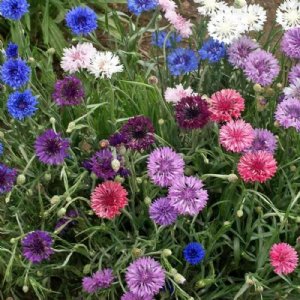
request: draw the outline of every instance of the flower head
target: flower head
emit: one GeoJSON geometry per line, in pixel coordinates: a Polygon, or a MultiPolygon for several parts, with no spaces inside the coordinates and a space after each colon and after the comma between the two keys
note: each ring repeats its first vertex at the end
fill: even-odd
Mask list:
{"type": "Polygon", "coordinates": [[[203,184],[201,180],[195,177],[189,177],[183,176],[176,179],[173,184],[169,189],[169,193],[168,198],[170,199],[170,203],[176,210],[179,214],[195,216],[206,206],[208,198],[208,192],[203,188],[203,184]]]}
{"type": "Polygon", "coordinates": [[[59,231],[59,234],[63,234],[65,233],[72,227],[76,224],[76,221],[73,220],[78,217],[78,212],[75,210],[69,210],[66,214],[66,215],[59,219],[56,224],[55,226],[55,230],[59,231]]]}
{"type": "Polygon", "coordinates": [[[29,81],[30,69],[27,65],[26,62],[21,59],[10,59],[6,61],[5,61],[1,69],[1,76],[4,83],[13,88],[19,88],[23,86],[29,81]]]}
{"type": "Polygon", "coordinates": [[[84,290],[89,293],[93,293],[101,289],[104,289],[110,287],[114,279],[113,271],[110,269],[104,269],[96,272],[90,277],[84,277],[82,282],[84,290]]]}
{"type": "Polygon", "coordinates": [[[290,84],[291,85],[285,88],[284,87],[284,92],[286,99],[295,98],[299,100],[300,100],[300,78],[297,78],[294,82],[290,84]]]}
{"type": "Polygon", "coordinates": [[[165,272],[159,263],[155,260],[149,257],[143,257],[136,260],[132,263],[128,267],[125,275],[127,284],[130,291],[140,297],[145,297],[152,296],[159,293],[159,290],[164,286],[165,280],[165,272]]]}
{"type": "Polygon", "coordinates": [[[300,27],[296,27],[298,28],[292,28],[285,32],[281,42],[281,48],[284,54],[291,58],[298,59],[300,59],[300,51],[299,47],[300,43],[300,27]]]}
{"type": "Polygon", "coordinates": [[[126,140],[122,133],[117,132],[115,133],[109,137],[109,145],[115,147],[119,146],[126,143],[126,140]]]}
{"type": "Polygon", "coordinates": [[[176,221],[178,214],[176,210],[170,204],[170,202],[168,198],[158,198],[158,199],[154,201],[151,205],[149,209],[150,218],[156,223],[162,226],[167,226],[172,224],[176,221]]]}
{"type": "Polygon", "coordinates": [[[249,54],[246,60],[244,67],[244,72],[248,78],[250,80],[263,86],[266,86],[271,84],[279,74],[280,68],[278,60],[270,53],[263,50],[255,50],[249,54]]]}
{"type": "Polygon", "coordinates": [[[297,252],[293,247],[286,243],[279,243],[273,245],[269,253],[271,265],[274,267],[274,272],[279,275],[286,275],[292,273],[296,268],[298,264],[298,256],[297,252]]]}
{"type": "Polygon", "coordinates": [[[177,4],[172,0],[158,0],[158,3],[162,11],[166,12],[169,11],[175,11],[176,7],[177,9],[177,4]]]}
{"type": "Polygon", "coordinates": [[[49,259],[49,258],[54,252],[52,248],[53,242],[51,235],[48,232],[44,231],[38,230],[33,232],[29,233],[23,238],[21,243],[22,245],[23,252],[23,256],[31,262],[34,263],[39,263],[44,260],[49,259]]]}
{"type": "Polygon", "coordinates": [[[244,6],[241,10],[243,14],[244,12],[244,20],[247,26],[247,31],[259,31],[263,30],[264,25],[267,19],[267,15],[265,9],[261,6],[257,4],[251,4],[244,6]]]}
{"type": "Polygon", "coordinates": [[[97,29],[97,16],[95,12],[91,9],[88,7],[79,6],[72,9],[67,13],[66,17],[66,21],[67,25],[71,30],[73,34],[78,35],[87,35],[97,29]]]}
{"type": "Polygon", "coordinates": [[[192,25],[191,21],[184,18],[184,17],[177,13],[173,10],[168,10],[170,11],[166,11],[165,16],[166,19],[172,24],[175,29],[182,37],[187,38],[192,35],[192,25]]]}
{"type": "Polygon", "coordinates": [[[300,26],[300,4],[298,0],[286,0],[279,6],[276,12],[276,22],[282,26],[284,30],[287,30],[291,28],[298,27],[300,26]]]}
{"type": "Polygon", "coordinates": [[[189,263],[192,265],[196,265],[198,264],[204,259],[205,255],[205,251],[203,247],[200,243],[196,242],[191,242],[185,247],[183,251],[184,259],[189,263]]]}
{"type": "Polygon", "coordinates": [[[171,74],[176,76],[181,75],[197,70],[198,66],[199,60],[196,53],[192,50],[191,49],[177,48],[168,55],[167,58],[168,67],[170,71],[171,74]]]}
{"type": "Polygon", "coordinates": [[[10,95],[7,102],[7,107],[9,112],[12,117],[18,120],[22,120],[27,117],[29,117],[33,115],[37,109],[36,105],[38,104],[38,103],[35,96],[33,96],[31,90],[26,90],[23,92],[15,92],[10,95]]]}
{"type": "Polygon", "coordinates": [[[174,32],[169,33],[166,31],[156,31],[152,33],[152,45],[162,48],[165,46],[165,48],[171,48],[173,47],[182,40],[182,37],[174,32]]]}
{"type": "Polygon", "coordinates": [[[229,151],[237,152],[241,152],[250,147],[254,139],[254,131],[251,125],[242,120],[235,121],[231,121],[221,127],[220,132],[220,137],[219,135],[220,142],[225,149],[229,151]]]}
{"type": "Polygon", "coordinates": [[[198,7],[198,13],[204,16],[212,16],[212,15],[217,13],[221,10],[228,5],[223,1],[211,0],[194,0],[195,3],[200,4],[200,7],[198,7]]]}
{"type": "Polygon", "coordinates": [[[12,188],[16,180],[17,172],[15,169],[12,169],[5,165],[0,163],[0,194],[3,194],[8,192],[11,191],[12,188]]]}
{"type": "Polygon", "coordinates": [[[15,58],[19,57],[18,56],[18,45],[14,43],[10,42],[9,41],[9,45],[8,43],[6,50],[5,48],[5,54],[8,59],[15,58]]]}
{"type": "Polygon", "coordinates": [[[128,202],[127,196],[127,192],[120,183],[111,181],[107,181],[98,185],[93,192],[91,196],[91,206],[96,215],[101,218],[112,219],[116,216],[120,214],[120,210],[126,206],[128,202]]]}
{"type": "Polygon", "coordinates": [[[180,85],[176,85],[175,88],[172,88],[168,87],[165,92],[164,96],[166,101],[174,104],[178,103],[181,99],[190,96],[196,96],[197,94],[198,93],[194,93],[191,87],[189,87],[186,89],[185,90],[181,83],[180,85]]]}
{"type": "Polygon", "coordinates": [[[245,101],[243,97],[236,91],[231,89],[224,89],[215,93],[211,96],[210,107],[211,116],[210,117],[212,121],[219,122],[227,122],[240,117],[242,112],[245,108],[245,101]]]}
{"type": "Polygon", "coordinates": [[[126,292],[121,298],[121,300],[154,300],[152,296],[148,295],[149,296],[145,295],[141,297],[131,292],[126,292]]]}
{"type": "Polygon", "coordinates": [[[273,133],[266,129],[254,129],[255,136],[253,141],[250,147],[246,149],[246,153],[247,152],[266,151],[272,153],[274,153],[277,147],[277,142],[276,138],[273,133]]]}
{"type": "Polygon", "coordinates": [[[211,63],[215,63],[218,62],[223,58],[225,57],[226,53],[226,48],[224,43],[222,42],[217,41],[212,38],[205,42],[199,51],[200,59],[203,60],[208,60],[210,64],[211,63]]]}
{"type": "Polygon", "coordinates": [[[0,14],[5,18],[15,20],[20,20],[24,14],[26,14],[28,11],[29,5],[27,1],[25,0],[2,0],[0,4],[0,14]]]}
{"type": "Polygon", "coordinates": [[[143,12],[154,10],[158,5],[158,4],[157,0],[146,0],[148,1],[140,0],[128,0],[128,8],[130,12],[136,15],[140,15],[143,12]]]}
{"type": "Polygon", "coordinates": [[[297,63],[299,64],[293,66],[290,71],[288,76],[289,80],[289,83],[292,84],[296,82],[300,77],[300,63],[297,63]]]}
{"type": "Polygon", "coordinates": [[[68,154],[69,146],[69,141],[62,138],[60,133],[56,133],[51,129],[47,130],[41,135],[37,138],[35,144],[35,148],[36,154],[41,162],[51,165],[58,165],[63,163],[68,154]]]}
{"type": "Polygon", "coordinates": [[[258,151],[256,152],[250,152],[243,155],[240,160],[238,164],[238,171],[240,175],[245,182],[258,182],[262,183],[273,177],[277,170],[277,164],[272,154],[266,151],[258,151]]]}

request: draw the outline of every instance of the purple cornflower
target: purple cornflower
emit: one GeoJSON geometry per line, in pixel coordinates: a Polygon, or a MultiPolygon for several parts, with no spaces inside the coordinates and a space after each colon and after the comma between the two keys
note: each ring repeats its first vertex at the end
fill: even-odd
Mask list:
{"type": "Polygon", "coordinates": [[[131,149],[140,151],[148,148],[155,142],[154,133],[154,129],[153,125],[151,121],[148,117],[142,116],[137,116],[128,120],[126,124],[124,124],[120,131],[126,141],[126,146],[131,149]]]}
{"type": "Polygon", "coordinates": [[[109,142],[110,146],[112,146],[116,147],[121,145],[125,143],[126,141],[125,137],[121,133],[117,132],[116,133],[110,136],[109,138],[109,142]]]}
{"type": "Polygon", "coordinates": [[[244,68],[245,63],[249,54],[258,48],[259,48],[259,45],[250,38],[246,36],[243,36],[233,41],[232,44],[228,47],[227,52],[229,62],[234,66],[240,68],[244,68]]]}
{"type": "Polygon", "coordinates": [[[277,141],[273,133],[266,129],[255,129],[254,132],[255,133],[255,137],[250,148],[246,149],[246,152],[256,152],[262,150],[262,151],[266,151],[272,153],[274,153],[277,147],[277,141]]]}
{"type": "Polygon", "coordinates": [[[281,102],[277,107],[275,114],[275,117],[279,124],[285,128],[294,127],[299,133],[300,131],[300,102],[299,100],[294,98],[290,98],[281,102]]]}
{"type": "Polygon", "coordinates": [[[10,192],[15,182],[17,174],[17,172],[15,169],[11,169],[7,166],[5,164],[1,164],[0,162],[0,194],[10,192]]]}
{"type": "Polygon", "coordinates": [[[152,181],[157,185],[163,187],[167,187],[171,185],[178,176],[182,176],[184,173],[184,162],[181,156],[174,151],[168,147],[163,147],[154,150],[150,155],[148,161],[147,170],[148,168],[148,174],[152,181]]]}
{"type": "Polygon", "coordinates": [[[55,226],[55,230],[57,231],[58,229],[59,233],[59,234],[63,234],[67,232],[67,230],[74,226],[76,223],[77,222],[73,220],[78,217],[78,212],[75,210],[71,210],[67,212],[65,216],[59,219],[55,226]]]}
{"type": "Polygon", "coordinates": [[[289,78],[289,82],[290,84],[295,83],[297,79],[300,79],[300,63],[296,64],[298,65],[293,66],[289,73],[288,78],[289,78]]]}
{"type": "Polygon", "coordinates": [[[84,277],[82,282],[83,288],[86,292],[90,293],[94,293],[100,289],[104,289],[109,287],[112,283],[114,279],[113,271],[110,269],[105,269],[98,271],[95,273],[90,277],[84,277]]]}
{"type": "Polygon", "coordinates": [[[291,58],[300,59],[300,27],[295,27],[286,31],[282,39],[281,44],[281,48],[284,54],[291,58]]]}
{"type": "Polygon", "coordinates": [[[142,297],[138,296],[131,292],[126,292],[121,298],[121,300],[154,300],[152,296],[144,296],[142,297]]]}
{"type": "Polygon", "coordinates": [[[244,72],[248,79],[263,86],[266,86],[271,84],[279,74],[280,68],[278,61],[272,54],[263,50],[255,50],[249,54],[246,60],[244,67],[244,72]]]}
{"type": "Polygon", "coordinates": [[[65,158],[68,154],[69,146],[69,141],[62,138],[60,133],[56,133],[51,129],[47,130],[41,135],[37,138],[35,144],[35,148],[36,154],[41,162],[51,165],[58,165],[63,163],[65,158]]]}
{"type": "Polygon", "coordinates": [[[159,290],[164,286],[165,280],[165,272],[161,266],[157,261],[152,258],[148,257],[143,257],[138,259],[131,263],[127,269],[125,277],[128,287],[130,291],[143,299],[150,296],[153,296],[159,293],[159,290]]]}
{"type": "Polygon", "coordinates": [[[291,86],[285,87],[283,91],[286,97],[286,99],[292,98],[296,98],[296,99],[300,100],[300,78],[299,78],[294,81],[294,82],[289,85],[291,86]]]}
{"type": "Polygon", "coordinates": [[[83,85],[81,81],[77,77],[73,76],[68,76],[63,79],[59,80],[55,83],[54,92],[52,96],[53,100],[60,106],[67,106],[78,105],[82,103],[85,95],[83,85]]]}
{"type": "Polygon", "coordinates": [[[162,226],[167,226],[172,224],[176,221],[178,214],[176,210],[170,205],[170,200],[167,198],[159,198],[154,202],[152,203],[149,209],[150,218],[156,223],[162,226]]]}
{"type": "Polygon", "coordinates": [[[181,99],[176,105],[176,119],[180,127],[186,129],[198,129],[204,127],[208,123],[210,114],[209,109],[207,102],[203,100],[200,96],[189,96],[181,99]]]}
{"type": "Polygon", "coordinates": [[[10,59],[13,58],[17,58],[18,56],[18,45],[14,43],[10,42],[9,42],[6,49],[5,48],[5,52],[6,58],[10,59]]]}
{"type": "Polygon", "coordinates": [[[175,180],[173,184],[169,189],[169,193],[168,198],[170,199],[170,203],[176,210],[179,214],[195,216],[207,205],[208,195],[207,191],[203,188],[203,184],[201,180],[195,177],[189,177],[183,176],[175,180]]]}
{"type": "Polygon", "coordinates": [[[50,255],[52,255],[54,252],[52,248],[53,242],[51,235],[47,232],[39,230],[29,233],[23,238],[21,243],[22,245],[23,252],[23,256],[31,262],[34,263],[39,263],[44,260],[49,259],[50,255]]]}
{"type": "Polygon", "coordinates": [[[97,177],[105,180],[115,178],[113,177],[117,174],[116,173],[113,169],[111,164],[113,159],[114,159],[112,153],[109,149],[105,148],[98,151],[93,155],[90,161],[91,161],[91,170],[97,177]]]}

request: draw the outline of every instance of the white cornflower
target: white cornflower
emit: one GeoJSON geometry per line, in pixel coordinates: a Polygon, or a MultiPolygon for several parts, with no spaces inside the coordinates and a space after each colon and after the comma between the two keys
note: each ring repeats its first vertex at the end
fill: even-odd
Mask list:
{"type": "Polygon", "coordinates": [[[291,98],[295,98],[299,100],[300,100],[300,78],[298,78],[288,87],[284,88],[284,90],[283,90],[286,97],[291,98]]]}
{"type": "Polygon", "coordinates": [[[285,30],[287,30],[291,28],[298,27],[300,26],[300,1],[298,0],[287,0],[279,6],[276,12],[276,19],[277,23],[281,25],[284,29],[285,30]]]}
{"type": "Polygon", "coordinates": [[[262,6],[256,4],[252,5],[246,6],[241,9],[242,13],[244,13],[244,20],[247,26],[247,31],[260,31],[262,30],[267,19],[267,15],[266,12],[262,6]]]}
{"type": "Polygon", "coordinates": [[[92,73],[97,79],[98,77],[105,78],[111,78],[114,73],[122,72],[123,70],[123,65],[120,64],[120,60],[119,57],[111,52],[97,52],[93,58],[92,58],[90,67],[89,68],[90,73],[92,73]]]}
{"type": "Polygon", "coordinates": [[[223,8],[228,5],[223,1],[211,0],[194,0],[194,2],[201,5],[198,9],[199,14],[206,16],[210,16],[213,14],[218,12],[218,11],[223,9],[223,8]]]}

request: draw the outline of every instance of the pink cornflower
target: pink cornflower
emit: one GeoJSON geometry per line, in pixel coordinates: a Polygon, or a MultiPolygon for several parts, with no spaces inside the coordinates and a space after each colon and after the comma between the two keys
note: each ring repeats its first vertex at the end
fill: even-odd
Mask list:
{"type": "Polygon", "coordinates": [[[258,182],[262,183],[273,177],[277,170],[277,163],[272,154],[266,151],[258,151],[256,152],[250,152],[243,155],[240,160],[238,164],[238,171],[240,175],[245,182],[258,182]]]}
{"type": "Polygon", "coordinates": [[[191,20],[187,20],[179,14],[177,13],[173,10],[168,10],[165,14],[166,19],[173,25],[176,30],[182,37],[187,38],[192,34],[192,28],[191,30],[192,25],[190,21],[191,20]]]}
{"type": "Polygon", "coordinates": [[[174,1],[170,0],[158,0],[158,2],[162,10],[162,11],[166,12],[169,11],[173,11],[177,8],[177,4],[174,1]]]}
{"type": "Polygon", "coordinates": [[[186,89],[185,90],[181,83],[180,85],[176,85],[175,88],[172,88],[168,87],[165,92],[164,96],[166,101],[171,103],[176,104],[183,98],[191,96],[195,96],[199,94],[195,93],[194,93],[191,87],[189,87],[186,89]]]}
{"type": "Polygon", "coordinates": [[[243,97],[236,91],[232,89],[224,89],[215,93],[211,97],[210,105],[211,119],[216,122],[227,122],[233,119],[239,118],[241,116],[241,112],[245,110],[245,101],[243,97]]]}
{"type": "Polygon", "coordinates": [[[226,150],[234,152],[241,152],[251,146],[255,136],[254,130],[250,124],[242,120],[235,121],[231,121],[221,127],[220,132],[219,140],[222,145],[226,150]]]}
{"type": "Polygon", "coordinates": [[[274,267],[274,272],[279,275],[283,274],[285,275],[293,272],[297,266],[298,262],[298,255],[296,251],[293,247],[286,243],[279,243],[273,245],[269,253],[271,265],[274,267]]]}

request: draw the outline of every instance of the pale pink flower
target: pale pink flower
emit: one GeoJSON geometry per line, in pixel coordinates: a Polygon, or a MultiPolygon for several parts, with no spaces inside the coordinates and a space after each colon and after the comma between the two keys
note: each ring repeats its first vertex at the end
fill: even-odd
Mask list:
{"type": "Polygon", "coordinates": [[[165,15],[166,19],[170,22],[182,37],[187,38],[192,34],[192,28],[191,30],[192,25],[190,21],[186,19],[179,14],[172,10],[168,10],[170,11],[166,11],[165,15]]]}
{"type": "Polygon", "coordinates": [[[189,87],[186,89],[185,90],[181,83],[180,85],[176,85],[175,88],[172,88],[168,87],[165,92],[164,96],[166,101],[174,104],[178,103],[181,99],[186,97],[199,95],[196,93],[194,93],[191,87],[189,87]]]}
{"type": "Polygon", "coordinates": [[[171,11],[175,11],[176,7],[177,9],[177,5],[174,1],[170,0],[158,0],[158,2],[163,12],[164,10],[164,12],[171,11]]]}

